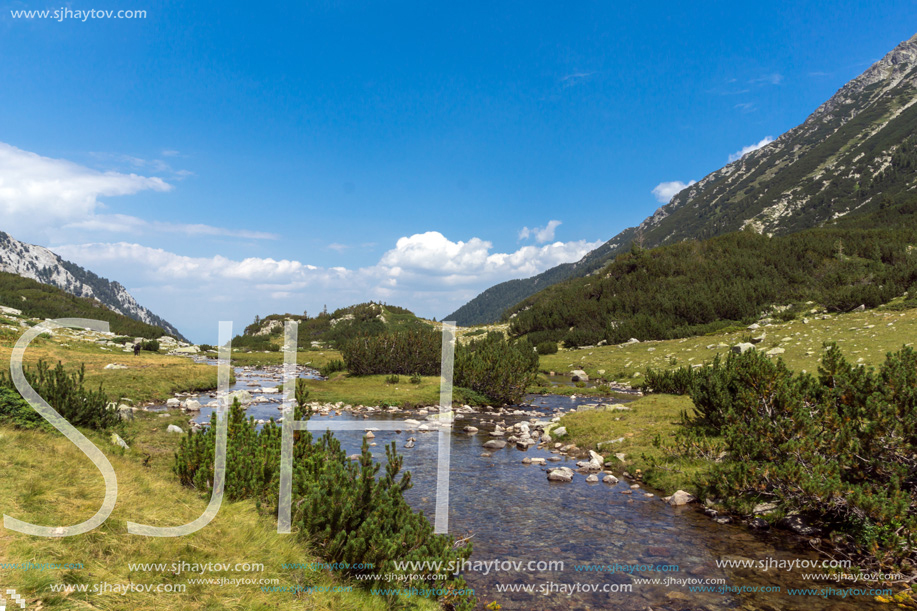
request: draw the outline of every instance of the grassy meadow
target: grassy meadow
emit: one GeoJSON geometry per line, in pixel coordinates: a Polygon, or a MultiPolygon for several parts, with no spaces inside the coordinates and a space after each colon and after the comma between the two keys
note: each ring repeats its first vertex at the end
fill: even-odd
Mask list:
{"type": "MultiPolygon", "coordinates": [[[[130,450],[117,449],[104,434],[84,431],[110,460],[118,477],[118,502],[105,524],[85,535],[57,539],[33,537],[7,530],[0,540],[2,562],[71,564],[82,563],[83,569],[2,570],[2,584],[26,596],[28,609],[53,609],[156,610],[164,608],[195,610],[231,609],[240,610],[295,609],[322,611],[387,610],[386,600],[354,587],[350,592],[321,590],[355,586],[327,570],[285,569],[282,564],[315,562],[319,558],[291,536],[277,535],[275,522],[259,512],[252,501],[224,502],[214,521],[194,534],[176,538],[143,537],[127,534],[126,521],[162,526],[185,524],[202,514],[208,501],[194,490],[182,487],[170,470],[179,435],[165,432],[170,423],[187,429],[187,416],[173,413],[166,417],[139,411],[125,434],[130,450]],[[261,571],[230,571],[202,574],[130,570],[129,563],[196,563],[263,564],[261,571]],[[135,592],[92,594],[93,585],[100,584],[179,584],[187,587],[183,593],[135,592]],[[314,592],[264,592],[258,580],[270,580],[269,585],[315,587],[314,592]],[[208,578],[251,579],[257,583],[229,584],[191,584],[187,579],[208,578]],[[89,592],[52,593],[52,584],[87,585],[89,592]]],[[[78,448],[58,434],[16,430],[0,427],[0,500],[5,514],[40,525],[69,525],[83,521],[96,513],[104,494],[102,476],[78,448]]],[[[436,604],[420,600],[404,601],[407,609],[436,609],[436,604]]]]}
{"type": "Polygon", "coordinates": [[[778,322],[752,330],[742,327],[709,335],[671,340],[646,342],[561,351],[556,354],[540,356],[540,368],[546,372],[568,373],[572,369],[583,369],[593,378],[638,384],[647,368],[666,369],[709,362],[717,354],[726,354],[734,344],[764,335],[764,340],[755,347],[764,352],[778,347],[785,351],[779,355],[792,370],[816,372],[824,342],[836,342],[851,362],[874,366],[884,360],[886,353],[917,341],[917,310],[878,309],[837,315],[811,314],[807,317],[787,322],[778,322]]]}

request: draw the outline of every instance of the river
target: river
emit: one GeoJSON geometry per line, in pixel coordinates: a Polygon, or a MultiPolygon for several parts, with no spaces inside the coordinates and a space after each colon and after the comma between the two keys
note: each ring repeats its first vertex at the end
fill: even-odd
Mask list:
{"type": "MultiPolygon", "coordinates": [[[[509,425],[519,420],[546,419],[596,401],[595,397],[574,399],[559,395],[527,396],[524,416],[469,414],[457,422],[451,440],[449,531],[456,536],[473,535],[473,561],[500,562],[487,570],[463,572],[469,586],[475,588],[480,608],[494,600],[505,610],[717,611],[731,609],[755,611],[849,611],[888,608],[869,596],[816,593],[790,593],[790,589],[822,590],[869,587],[864,583],[807,581],[802,575],[821,569],[793,568],[722,568],[721,562],[783,563],[822,560],[802,539],[781,531],[755,532],[740,524],[715,524],[694,505],[675,508],[663,503],[657,490],[634,489],[616,469],[617,485],[587,484],[583,475],[577,474],[571,483],[548,482],[546,472],[549,467],[576,463],[568,458],[542,466],[522,464],[523,457],[552,457],[551,452],[534,447],[522,452],[512,444],[491,453],[482,448],[495,419],[509,425]],[[464,434],[462,427],[469,424],[481,429],[477,435],[464,434]],[[587,565],[606,565],[606,570],[583,570],[587,565]],[[644,579],[659,579],[658,584],[636,583],[644,579]]],[[[439,432],[407,432],[408,425],[403,432],[376,430],[374,454],[384,460],[384,446],[394,440],[404,457],[404,469],[412,471],[413,488],[405,494],[410,504],[433,520],[439,432]],[[414,448],[403,448],[409,435],[418,439],[414,448]]],[[[234,390],[278,385],[278,375],[237,369],[234,390]]],[[[371,428],[374,421],[423,417],[406,414],[364,416],[344,411],[340,415],[312,416],[316,426],[325,421],[359,421],[371,428]]],[[[260,419],[278,418],[280,394],[270,395],[271,403],[253,404],[246,413],[260,419]]],[[[359,452],[363,431],[335,432],[349,454],[359,452]]],[[[211,409],[204,407],[196,420],[209,421],[211,409]]]]}

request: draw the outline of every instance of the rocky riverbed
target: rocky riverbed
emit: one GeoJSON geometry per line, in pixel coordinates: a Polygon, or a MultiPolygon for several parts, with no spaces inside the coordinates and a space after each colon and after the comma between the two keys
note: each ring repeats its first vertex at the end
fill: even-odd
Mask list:
{"type": "MultiPolygon", "coordinates": [[[[523,405],[498,408],[462,406],[455,408],[455,425],[451,428],[449,533],[469,538],[474,546],[473,562],[500,562],[489,570],[465,570],[466,581],[476,590],[481,606],[496,600],[502,609],[662,611],[788,610],[811,611],[849,611],[884,607],[870,596],[790,595],[789,588],[853,588],[853,583],[819,582],[803,578],[806,571],[738,567],[738,562],[820,560],[805,538],[772,531],[758,532],[736,523],[718,523],[703,513],[701,506],[678,494],[669,499],[642,484],[639,472],[628,473],[625,455],[606,461],[598,453],[562,442],[558,422],[562,414],[579,409],[628,410],[627,403],[575,396],[533,395],[523,405]],[[549,561],[564,563],[562,568],[538,569],[549,561]],[[671,580],[667,583],[641,583],[645,579],[671,580]],[[737,566],[718,566],[729,561],[737,566]]],[[[362,422],[356,430],[335,432],[348,454],[357,454],[365,436],[376,458],[384,460],[384,447],[394,441],[405,458],[404,468],[412,472],[413,487],[405,494],[410,504],[432,518],[435,507],[439,431],[444,430],[436,408],[404,410],[399,408],[338,403],[313,403],[312,428],[321,428],[321,422],[362,422]],[[384,431],[372,423],[396,421],[404,426],[384,431]]],[[[280,418],[282,368],[236,368],[236,383],[231,389],[245,405],[247,413],[260,421],[280,418]]],[[[186,410],[193,426],[205,426],[215,405],[211,393],[176,396],[171,408],[186,410]]],[[[316,372],[301,367],[299,375],[317,378],[316,372]]]]}

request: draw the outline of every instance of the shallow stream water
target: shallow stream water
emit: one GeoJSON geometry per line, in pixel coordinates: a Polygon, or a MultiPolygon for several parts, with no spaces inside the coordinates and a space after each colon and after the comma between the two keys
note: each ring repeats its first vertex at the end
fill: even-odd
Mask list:
{"type": "MultiPolygon", "coordinates": [[[[755,532],[742,525],[714,523],[693,505],[677,508],[666,505],[655,490],[633,489],[617,469],[618,485],[588,484],[579,473],[571,483],[548,482],[545,474],[550,466],[566,465],[576,469],[575,461],[567,458],[541,466],[521,464],[525,456],[550,458],[553,454],[541,449],[517,450],[512,443],[486,457],[484,447],[495,420],[511,424],[521,419],[545,419],[596,402],[595,397],[527,396],[526,415],[469,414],[457,422],[451,437],[449,532],[456,536],[473,535],[473,562],[501,560],[501,565],[487,572],[464,571],[469,586],[475,588],[480,608],[496,600],[504,610],[528,610],[715,611],[733,609],[768,611],[847,611],[888,608],[865,595],[839,594],[846,588],[869,588],[869,584],[846,582],[821,582],[803,578],[805,573],[822,573],[822,569],[721,568],[717,561],[821,561],[805,540],[782,531],[755,532]],[[627,565],[638,570],[581,570],[584,565],[627,565]],[[790,594],[789,588],[820,590],[833,588],[836,593],[790,594]],[[563,562],[563,570],[538,570],[538,562],[563,562]],[[481,429],[477,435],[464,434],[462,427],[469,424],[481,429]],[[522,563],[522,570],[508,569],[506,561],[522,563]],[[660,584],[637,583],[643,579],[660,579],[660,584]]],[[[408,432],[409,425],[401,432],[376,430],[374,454],[384,460],[384,447],[394,440],[404,457],[404,469],[412,471],[413,488],[405,494],[409,502],[432,520],[434,515],[439,432],[408,432]],[[410,435],[417,439],[416,446],[405,450],[404,445],[410,435]]],[[[233,390],[277,386],[279,377],[238,369],[233,390]]],[[[343,411],[340,415],[313,416],[313,422],[358,420],[372,428],[373,421],[424,417],[408,414],[364,416],[343,411]]],[[[251,405],[246,413],[259,419],[279,418],[280,394],[265,395],[275,402],[251,405]]],[[[335,432],[349,454],[359,452],[363,431],[335,432]]],[[[211,409],[205,407],[196,420],[209,422],[211,409]]]]}

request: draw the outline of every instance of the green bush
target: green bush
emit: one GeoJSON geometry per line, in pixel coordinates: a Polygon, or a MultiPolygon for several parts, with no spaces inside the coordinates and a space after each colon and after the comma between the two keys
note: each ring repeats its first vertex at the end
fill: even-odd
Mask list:
{"type": "Polygon", "coordinates": [[[310,392],[306,380],[302,378],[297,378],[294,391],[296,403],[303,408],[308,399],[310,392]]]}
{"type": "Polygon", "coordinates": [[[889,356],[878,371],[848,364],[835,345],[830,345],[822,358],[818,376],[791,373],[781,361],[773,362],[754,351],[732,357],[699,375],[690,394],[699,412],[697,423],[721,434],[728,448],[728,459],[714,465],[702,486],[702,494],[720,498],[735,508],[747,508],[755,502],[777,502],[783,512],[796,511],[814,518],[822,528],[832,532],[832,540],[882,566],[902,566],[917,563],[914,538],[917,526],[917,351],[907,348],[889,356]]]}
{"type": "Polygon", "coordinates": [[[418,373],[417,375],[416,373],[411,376],[410,381],[411,384],[419,384],[422,382],[422,378],[418,373]]]}
{"type": "Polygon", "coordinates": [[[349,340],[340,347],[347,370],[354,375],[395,374],[411,375],[416,373],[422,375],[439,375],[441,356],[441,335],[431,328],[410,329],[373,335],[362,335],[349,340]]]}
{"type": "Polygon", "coordinates": [[[22,429],[29,429],[50,427],[44,419],[14,390],[4,387],[0,387],[0,422],[22,429]]]}
{"type": "MultiPolygon", "coordinates": [[[[449,563],[461,561],[471,556],[471,545],[455,549],[452,536],[434,534],[432,526],[422,512],[414,512],[402,495],[411,485],[410,471],[399,476],[403,460],[396,452],[394,443],[386,449],[387,462],[383,474],[379,475],[380,465],[374,462],[365,438],[358,462],[349,460],[337,439],[328,431],[316,440],[308,431],[296,431],[294,435],[292,518],[294,531],[327,561],[354,565],[371,564],[370,570],[351,569],[343,571],[351,576],[390,573],[406,573],[395,568],[394,562],[443,562],[443,569],[429,572],[443,579],[428,578],[421,583],[412,582],[416,587],[465,588],[464,579],[453,575],[448,569],[449,563]]],[[[281,427],[272,420],[258,430],[254,418],[247,419],[237,401],[229,412],[225,495],[230,500],[251,499],[273,515],[277,515],[281,427]]],[[[174,471],[184,485],[193,486],[209,496],[213,479],[213,463],[216,422],[212,415],[211,426],[199,432],[190,431],[182,440],[175,457],[174,471]]],[[[468,611],[474,608],[474,596],[450,601],[456,609],[468,611]]],[[[365,579],[358,582],[368,588],[386,587],[382,581],[365,579]]],[[[297,407],[296,419],[306,418],[307,413],[297,407]]]]}
{"type": "MultiPolygon", "coordinates": [[[[480,339],[456,346],[454,373],[454,384],[487,397],[487,402],[500,404],[517,403],[522,399],[526,388],[535,380],[539,357],[527,341],[508,342],[501,333],[493,332],[480,339]]],[[[441,335],[432,329],[417,329],[355,338],[343,346],[342,351],[349,372],[356,375],[390,374],[439,376],[441,364],[441,335]]]]}
{"type": "MultiPolygon", "coordinates": [[[[84,388],[85,365],[81,365],[79,371],[67,373],[60,362],[52,370],[44,360],[40,360],[35,368],[24,366],[24,376],[33,389],[72,425],[94,429],[106,429],[116,424],[121,420],[117,411],[107,409],[108,401],[100,383],[97,392],[84,388]]],[[[20,404],[7,395],[1,417],[12,425],[28,428],[42,426],[46,421],[23,400],[20,404]]],[[[19,396],[8,372],[2,371],[0,375],[0,386],[19,396]]]]}
{"type": "Polygon", "coordinates": [[[400,382],[400,377],[396,374],[392,374],[388,376],[387,376],[385,380],[386,383],[391,384],[396,384],[400,382]]]}
{"type": "Polygon", "coordinates": [[[681,395],[687,394],[690,391],[695,379],[695,370],[688,366],[670,370],[658,370],[651,368],[647,368],[642,386],[643,392],[681,395]]]}
{"type": "Polygon", "coordinates": [[[328,377],[334,373],[345,370],[346,369],[344,361],[337,359],[333,359],[327,363],[319,369],[319,373],[324,377],[328,377]]]}
{"type": "Polygon", "coordinates": [[[145,351],[158,352],[160,348],[160,343],[156,340],[146,340],[141,343],[141,349],[145,351]]]}
{"type": "Polygon", "coordinates": [[[539,355],[545,355],[554,354],[558,352],[558,347],[556,342],[550,341],[545,341],[538,343],[536,348],[539,355]]]}
{"type": "Polygon", "coordinates": [[[520,402],[528,386],[532,384],[537,376],[538,357],[532,346],[526,341],[508,341],[498,332],[489,333],[483,338],[457,347],[455,358],[454,373],[455,384],[473,390],[489,397],[497,404],[512,404],[520,402]]]}

